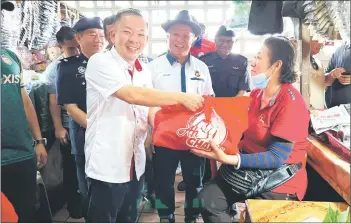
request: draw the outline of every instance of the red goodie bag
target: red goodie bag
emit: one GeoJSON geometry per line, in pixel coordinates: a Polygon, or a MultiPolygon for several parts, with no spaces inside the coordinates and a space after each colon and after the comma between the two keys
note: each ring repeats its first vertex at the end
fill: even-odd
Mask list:
{"type": "Polygon", "coordinates": [[[237,146],[241,138],[243,133],[248,127],[248,109],[250,104],[251,98],[246,96],[234,97],[205,97],[204,107],[195,112],[189,111],[182,105],[175,105],[164,107],[155,114],[154,128],[152,137],[154,145],[169,148],[175,150],[189,150],[193,148],[208,151],[212,150],[211,149],[209,140],[213,139],[227,155],[239,154],[237,146]]]}

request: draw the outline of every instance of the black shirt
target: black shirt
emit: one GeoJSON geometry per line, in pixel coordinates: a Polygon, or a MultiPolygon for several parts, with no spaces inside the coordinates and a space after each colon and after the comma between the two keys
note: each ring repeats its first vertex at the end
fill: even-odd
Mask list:
{"type": "Polygon", "coordinates": [[[248,66],[247,58],[241,55],[237,54],[229,54],[226,58],[222,58],[215,52],[210,52],[198,58],[208,66],[210,73],[212,82],[212,86],[216,97],[233,97],[237,95],[240,90],[248,91],[250,90],[249,85],[249,74],[247,70],[247,64],[248,66]]]}
{"type": "Polygon", "coordinates": [[[56,79],[57,89],[57,104],[63,105],[66,104],[77,104],[78,108],[86,113],[86,87],[85,72],[88,61],[88,58],[81,54],[80,55],[67,58],[61,59],[58,65],[58,74],[56,79]]]}
{"type": "MultiPolygon", "coordinates": [[[[349,104],[351,101],[351,90],[350,85],[344,85],[340,83],[338,79],[335,79],[331,86],[327,88],[325,96],[326,107],[330,108],[342,104],[349,104]]],[[[337,49],[330,59],[329,64],[326,70],[327,74],[336,68],[344,68],[346,72],[351,72],[351,49],[349,45],[344,44],[337,49]]]]}

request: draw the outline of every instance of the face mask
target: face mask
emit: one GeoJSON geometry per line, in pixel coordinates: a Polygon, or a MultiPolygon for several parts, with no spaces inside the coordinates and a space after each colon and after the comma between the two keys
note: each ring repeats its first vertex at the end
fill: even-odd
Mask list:
{"type": "Polygon", "coordinates": [[[267,85],[271,77],[267,78],[266,74],[270,71],[271,68],[269,68],[266,72],[258,74],[254,76],[252,76],[252,80],[254,88],[257,88],[262,89],[266,88],[267,85]]]}

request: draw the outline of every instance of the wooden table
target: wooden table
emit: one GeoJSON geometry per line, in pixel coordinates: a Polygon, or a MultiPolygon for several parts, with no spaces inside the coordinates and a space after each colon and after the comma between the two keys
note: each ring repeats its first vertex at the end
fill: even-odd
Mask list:
{"type": "Polygon", "coordinates": [[[246,221],[251,222],[305,222],[319,222],[323,221],[324,217],[326,216],[329,205],[334,209],[338,208],[337,209],[341,212],[346,210],[348,206],[346,203],[319,202],[300,201],[276,200],[260,200],[250,199],[246,201],[247,210],[246,214],[247,218],[246,221]]]}
{"type": "Polygon", "coordinates": [[[308,163],[322,176],[339,195],[350,205],[350,163],[344,160],[329,148],[311,136],[309,136],[308,139],[310,143],[307,153],[308,158],[307,159],[308,163]]]}

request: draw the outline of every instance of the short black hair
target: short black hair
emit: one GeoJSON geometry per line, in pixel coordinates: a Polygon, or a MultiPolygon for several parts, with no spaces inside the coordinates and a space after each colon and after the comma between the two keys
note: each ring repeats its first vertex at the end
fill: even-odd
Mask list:
{"type": "Polygon", "coordinates": [[[281,60],[282,62],[281,74],[280,79],[280,83],[283,84],[288,83],[292,83],[296,82],[298,76],[298,72],[296,70],[296,53],[295,49],[293,45],[289,39],[283,36],[272,36],[265,39],[264,44],[269,50],[270,57],[270,61],[271,65],[275,63],[276,61],[281,60]]]}
{"type": "Polygon", "coordinates": [[[215,36],[216,37],[220,36],[235,37],[235,34],[233,30],[227,28],[226,26],[222,25],[221,25],[218,30],[215,36]]]}
{"type": "Polygon", "coordinates": [[[75,31],[70,27],[66,26],[62,26],[58,32],[56,34],[56,39],[59,45],[60,43],[60,45],[64,44],[64,41],[67,40],[72,40],[74,39],[75,31]]]}
{"type": "Polygon", "coordinates": [[[119,22],[122,16],[125,15],[133,15],[143,17],[142,12],[140,10],[133,8],[125,8],[127,9],[123,9],[117,12],[116,16],[115,23],[119,22]]]}
{"type": "Polygon", "coordinates": [[[105,18],[103,21],[103,27],[105,36],[107,36],[107,29],[106,29],[108,25],[111,25],[115,23],[117,18],[116,19],[117,15],[115,14],[114,14],[110,16],[105,18]]]}

